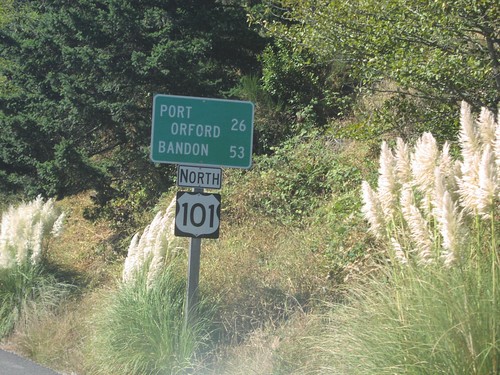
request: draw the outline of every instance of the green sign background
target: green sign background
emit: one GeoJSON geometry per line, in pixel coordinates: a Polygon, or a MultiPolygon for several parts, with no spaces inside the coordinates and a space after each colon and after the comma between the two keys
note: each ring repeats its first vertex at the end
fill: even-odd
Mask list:
{"type": "Polygon", "coordinates": [[[252,159],[254,106],[252,102],[166,95],[157,94],[153,101],[151,147],[151,160],[160,163],[182,164],[204,166],[217,166],[237,168],[250,168],[252,159]]]}

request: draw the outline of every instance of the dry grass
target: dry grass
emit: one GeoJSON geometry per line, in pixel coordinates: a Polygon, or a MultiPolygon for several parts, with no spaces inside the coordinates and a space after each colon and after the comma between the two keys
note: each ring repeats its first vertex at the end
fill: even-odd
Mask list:
{"type": "Polygon", "coordinates": [[[260,328],[251,333],[246,341],[238,345],[225,347],[220,356],[220,362],[216,364],[212,374],[225,375],[245,375],[250,374],[259,375],[272,374],[275,351],[278,349],[280,338],[275,335],[271,329],[260,328]]]}
{"type": "Polygon", "coordinates": [[[202,374],[233,375],[245,375],[249,374],[260,375],[279,374],[294,375],[303,375],[319,363],[314,353],[313,343],[309,338],[313,335],[320,335],[320,330],[325,329],[318,314],[296,311],[286,322],[281,322],[280,325],[268,324],[253,331],[243,343],[224,347],[218,355],[218,360],[210,371],[202,374]]]}
{"type": "MultiPolygon", "coordinates": [[[[318,306],[318,302],[335,298],[341,278],[332,276],[350,260],[352,245],[363,234],[358,231],[352,232],[358,221],[352,213],[356,208],[351,202],[356,193],[355,189],[340,192],[333,197],[317,195],[321,208],[307,213],[299,220],[284,224],[251,208],[258,196],[252,195],[252,190],[261,185],[261,174],[250,171],[244,186],[230,187],[224,194],[223,206],[231,209],[222,213],[221,239],[202,241],[200,285],[202,296],[217,307],[212,346],[208,355],[200,359],[199,367],[208,368],[198,373],[237,374],[300,374],[299,367],[309,359],[301,357],[301,341],[317,318],[310,313],[318,306]],[[335,258],[336,265],[332,268],[332,256],[328,254],[342,254],[335,258]],[[337,234],[340,224],[344,229],[337,234]]],[[[58,368],[75,371],[82,375],[90,372],[85,363],[89,342],[86,337],[93,335],[92,327],[86,326],[93,307],[102,305],[102,299],[97,297],[99,288],[112,287],[122,271],[126,245],[117,246],[111,224],[104,222],[89,222],[83,218],[84,209],[92,204],[88,194],[82,194],[57,202],[67,214],[66,229],[62,236],[50,244],[48,257],[56,270],[62,270],[75,279],[86,294],[55,313],[26,323],[12,339],[14,343],[32,356],[58,368]]],[[[340,162],[333,165],[340,174],[350,170],[341,169],[340,162]]],[[[167,205],[170,201],[166,195],[157,206],[167,205]]],[[[350,159],[364,160],[357,150],[350,159]]],[[[275,187],[269,187],[266,191],[273,192],[275,187]]]]}
{"type": "Polygon", "coordinates": [[[323,266],[324,259],[322,255],[313,251],[311,245],[312,238],[308,236],[307,229],[295,230],[262,219],[251,226],[246,225],[231,228],[230,235],[225,236],[223,227],[223,237],[217,241],[203,243],[200,285],[220,307],[220,321],[225,339],[232,342],[242,341],[250,332],[270,324],[277,325],[279,321],[288,319],[294,312],[309,309],[313,299],[332,290],[332,286],[328,278],[328,273],[323,266]]]}
{"type": "Polygon", "coordinates": [[[115,247],[113,239],[115,235],[109,222],[102,221],[90,222],[83,217],[85,209],[92,205],[89,193],[82,193],[76,196],[60,200],[58,204],[66,214],[65,228],[61,236],[53,241],[50,245],[50,249],[47,255],[49,261],[56,269],[61,270],[71,276],[75,277],[77,282],[87,283],[91,286],[104,284],[117,275],[122,265],[121,261],[125,254],[115,247]]]}
{"type": "Polygon", "coordinates": [[[92,307],[98,304],[100,293],[90,293],[76,301],[69,302],[55,311],[29,312],[18,326],[15,333],[10,339],[11,348],[36,361],[54,369],[79,374],[84,374],[89,364],[86,361],[86,344],[87,336],[90,331],[88,324],[92,311],[92,307]]]}

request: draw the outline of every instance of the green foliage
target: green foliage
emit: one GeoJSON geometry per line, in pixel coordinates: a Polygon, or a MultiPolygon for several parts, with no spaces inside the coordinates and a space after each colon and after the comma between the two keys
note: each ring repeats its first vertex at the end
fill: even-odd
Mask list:
{"type": "MultiPolygon", "coordinates": [[[[28,194],[65,195],[93,188],[97,193],[96,202],[102,204],[116,198],[120,201],[127,200],[131,181],[148,181],[144,191],[148,196],[140,204],[153,200],[172,183],[171,169],[157,167],[148,161],[148,151],[152,97],[157,92],[199,96],[221,96],[237,83],[240,74],[251,73],[256,60],[255,54],[261,49],[261,37],[247,29],[244,11],[241,7],[216,1],[197,2],[108,0],[104,1],[82,0],[71,2],[53,0],[28,3],[36,17],[21,16],[6,25],[1,34],[9,41],[1,46],[0,57],[10,62],[0,68],[0,76],[7,77],[9,84],[17,89],[2,93],[0,108],[0,187],[5,190],[19,190],[28,194]]],[[[137,189],[132,188],[132,195],[138,194],[137,189]]],[[[121,212],[121,202],[116,210],[121,212]]],[[[137,201],[136,196],[129,199],[137,201]]]]}
{"type": "Polygon", "coordinates": [[[253,153],[258,155],[272,153],[271,148],[280,144],[293,135],[293,123],[282,101],[277,100],[268,92],[263,87],[261,81],[258,77],[254,76],[243,76],[238,84],[231,92],[231,94],[241,99],[250,101],[254,103],[255,112],[254,117],[254,128],[253,153]]]}
{"type": "Polygon", "coordinates": [[[345,64],[328,62],[322,63],[313,52],[305,49],[298,49],[291,43],[278,39],[273,45],[269,45],[264,51],[261,58],[263,71],[262,82],[263,89],[271,94],[280,101],[286,103],[287,110],[299,127],[304,126],[299,123],[320,125],[325,124],[328,119],[341,115],[345,112],[350,101],[349,96],[353,91],[354,83],[349,75],[349,67],[345,64]]]}
{"type": "MultiPolygon", "coordinates": [[[[5,26],[10,22],[14,14],[14,0],[4,0],[0,5],[0,42],[4,43],[4,37],[2,31],[5,26]]],[[[7,92],[7,78],[4,74],[0,74],[0,94],[7,92]]],[[[8,64],[7,60],[0,58],[0,71],[3,71],[8,64]]]]}
{"type": "Polygon", "coordinates": [[[13,12],[13,7],[14,1],[12,0],[4,0],[0,6],[0,26],[2,26],[10,21],[10,18],[13,12]]]}
{"type": "MultiPolygon", "coordinates": [[[[496,110],[500,100],[499,59],[499,28],[500,8],[497,2],[490,0],[472,1],[462,0],[451,3],[446,1],[410,1],[404,0],[370,1],[306,1],[284,0],[269,3],[256,18],[270,34],[288,40],[297,50],[306,49],[320,57],[318,61],[340,61],[347,65],[351,75],[368,87],[384,79],[390,79],[399,85],[399,91],[419,98],[430,108],[439,108],[442,102],[448,105],[464,99],[476,107],[483,106],[496,110]]],[[[445,133],[451,134],[456,123],[452,122],[443,125],[452,127],[445,133]]],[[[438,130],[431,122],[432,130],[438,130]]]]}
{"type": "Polygon", "coordinates": [[[92,341],[91,353],[96,373],[119,374],[123,373],[132,374],[179,374],[183,373],[193,365],[194,356],[199,353],[207,337],[209,327],[207,311],[199,307],[197,317],[186,328],[184,321],[185,282],[176,274],[174,264],[170,264],[155,280],[148,288],[147,272],[139,272],[135,282],[120,285],[119,289],[113,292],[106,298],[106,302],[95,317],[95,335],[92,341]]]}
{"type": "Polygon", "coordinates": [[[339,126],[332,125],[332,129],[338,137],[352,139],[371,141],[379,143],[389,136],[400,137],[406,141],[412,142],[424,132],[432,132],[440,143],[444,143],[446,140],[455,139],[458,133],[458,125],[456,104],[437,102],[431,103],[427,100],[399,92],[381,93],[376,91],[361,96],[355,106],[356,120],[339,126]]]}
{"type": "Polygon", "coordinates": [[[256,213],[284,222],[290,222],[304,216],[308,217],[318,208],[323,200],[334,192],[340,194],[356,189],[362,179],[362,173],[358,166],[342,156],[342,142],[326,137],[322,137],[317,132],[305,133],[286,142],[280,147],[273,148],[274,154],[270,156],[262,156],[256,160],[254,168],[251,173],[240,176],[236,171],[234,178],[238,179],[241,189],[237,194],[248,191],[248,196],[239,198],[228,210],[237,213],[239,205],[244,205],[256,213]]]}

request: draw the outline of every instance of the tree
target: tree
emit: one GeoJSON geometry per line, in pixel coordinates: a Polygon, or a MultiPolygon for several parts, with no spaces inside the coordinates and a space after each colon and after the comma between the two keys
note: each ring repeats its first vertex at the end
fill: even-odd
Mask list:
{"type": "Polygon", "coordinates": [[[285,37],[295,40],[297,45],[306,45],[326,57],[353,61],[352,67],[357,68],[366,79],[389,75],[403,85],[417,89],[421,92],[456,99],[467,99],[471,102],[497,107],[500,95],[499,47],[500,41],[500,6],[497,1],[487,0],[428,1],[390,0],[377,1],[369,0],[354,1],[337,0],[333,1],[313,0],[305,1],[286,0],[278,2],[286,11],[282,12],[281,19],[287,19],[286,23],[268,23],[269,29],[285,37]]]}
{"type": "Polygon", "coordinates": [[[138,197],[156,195],[167,189],[171,180],[171,169],[149,163],[148,151],[152,97],[155,93],[222,97],[235,83],[240,75],[251,72],[256,62],[255,55],[262,47],[261,38],[247,28],[245,13],[241,7],[216,1],[104,0],[47,0],[27,2],[37,16],[19,18],[8,24],[3,33],[0,57],[12,63],[0,68],[0,76],[6,77],[12,90],[1,93],[0,118],[0,187],[4,189],[20,189],[32,195],[41,192],[47,195],[64,195],[91,188],[97,190],[99,200],[104,203],[112,197],[134,194],[138,197]]]}
{"type": "Polygon", "coordinates": [[[488,107],[496,111],[500,98],[500,67],[499,60],[500,28],[500,4],[493,0],[457,0],[452,2],[445,0],[428,1],[420,0],[359,0],[355,1],[339,0],[283,0],[271,2],[256,18],[271,34],[292,41],[296,49],[306,48],[315,52],[325,61],[342,61],[349,64],[351,72],[368,86],[383,79],[394,80],[405,94],[440,103],[454,103],[464,100],[478,107],[488,107]]]}

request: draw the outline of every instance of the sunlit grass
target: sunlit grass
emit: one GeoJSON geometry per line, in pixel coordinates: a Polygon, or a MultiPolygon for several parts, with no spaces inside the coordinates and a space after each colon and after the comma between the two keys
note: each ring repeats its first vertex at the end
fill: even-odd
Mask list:
{"type": "Polygon", "coordinates": [[[199,308],[197,319],[186,326],[184,320],[185,281],[179,278],[171,265],[163,270],[148,288],[147,273],[139,273],[134,282],[121,284],[117,290],[112,292],[103,301],[95,316],[95,337],[91,343],[91,352],[95,365],[91,373],[102,374],[172,374],[183,373],[196,364],[195,356],[200,353],[211,331],[206,309],[199,308]]]}
{"type": "Polygon", "coordinates": [[[445,270],[431,266],[429,268],[408,270],[395,281],[391,275],[386,279],[375,280],[364,286],[356,288],[349,304],[332,309],[322,334],[307,340],[311,348],[316,348],[313,365],[316,370],[310,373],[361,374],[494,374],[499,354],[500,336],[494,342],[491,336],[500,314],[500,310],[493,297],[494,289],[498,290],[500,282],[491,278],[491,269],[485,266],[479,270],[470,268],[445,270]],[[489,282],[477,283],[478,271],[489,282]]]}
{"type": "Polygon", "coordinates": [[[56,309],[58,305],[68,294],[70,290],[69,285],[58,281],[54,275],[48,272],[43,265],[32,265],[27,263],[7,269],[0,269],[0,339],[12,332],[17,322],[27,314],[32,314],[38,311],[52,309],[56,309]]]}

